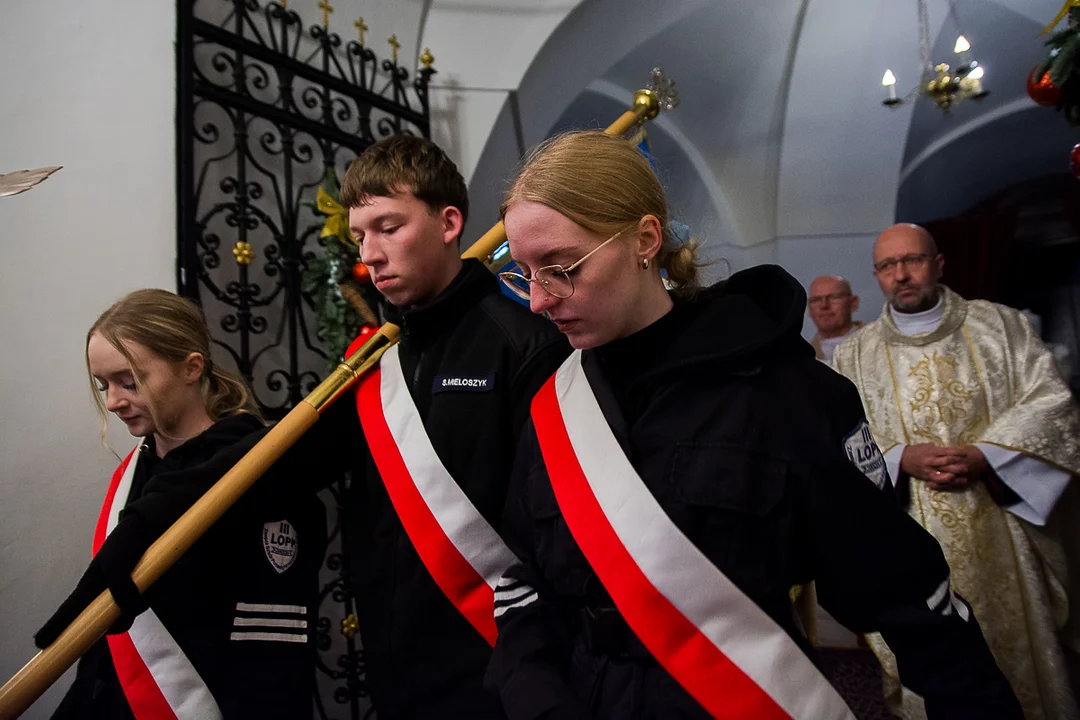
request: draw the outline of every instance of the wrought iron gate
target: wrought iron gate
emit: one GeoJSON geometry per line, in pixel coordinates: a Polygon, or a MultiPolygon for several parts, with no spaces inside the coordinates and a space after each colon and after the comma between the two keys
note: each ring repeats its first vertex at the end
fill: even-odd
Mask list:
{"type": "MultiPolygon", "coordinates": [[[[381,61],[365,43],[363,20],[356,20],[357,39],[347,42],[329,29],[330,4],[320,1],[324,22],[305,28],[299,15],[282,3],[251,0],[179,0],[178,9],[177,78],[178,291],[203,305],[214,336],[216,361],[233,367],[249,382],[261,406],[272,417],[280,417],[317,384],[327,362],[314,331],[312,299],[303,293],[301,282],[305,266],[317,250],[323,220],[313,210],[316,191],[329,168],[341,175],[350,160],[377,139],[402,132],[430,137],[428,83],[434,72],[429,54],[414,79],[398,62],[396,38],[390,38],[391,58],[381,61]]],[[[342,482],[322,495],[331,512],[331,533],[319,613],[320,697],[315,700],[320,717],[368,717],[362,652],[355,640],[352,588],[341,539],[348,531],[338,510],[347,491],[342,482]]]]}

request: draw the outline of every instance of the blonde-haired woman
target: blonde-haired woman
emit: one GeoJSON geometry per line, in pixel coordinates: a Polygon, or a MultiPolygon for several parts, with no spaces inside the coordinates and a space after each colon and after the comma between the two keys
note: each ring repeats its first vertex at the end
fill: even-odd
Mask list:
{"type": "Polygon", "coordinates": [[[93,560],[73,593],[34,637],[39,647],[47,647],[92,599],[107,588],[125,613],[123,619],[80,660],[74,683],[53,717],[62,718],[293,718],[310,716],[314,674],[313,624],[326,521],[319,501],[256,492],[236,506],[142,597],[129,576],[142,552],[200,496],[202,487],[185,480],[194,468],[263,426],[259,411],[244,383],[212,363],[206,319],[194,303],[162,290],[138,290],[122,298],[100,316],[86,335],[86,364],[105,430],[108,412],[119,418],[139,441],[113,474],[93,537],[93,560]]]}
{"type": "Polygon", "coordinates": [[[1019,718],[1020,710],[965,603],[948,589],[948,568],[936,543],[899,509],[853,385],[818,362],[800,334],[806,297],[796,281],[777,266],[754,267],[710,288],[699,289],[693,243],[672,235],[663,191],[649,165],[629,143],[594,131],[557,136],[531,153],[501,206],[512,254],[522,271],[502,278],[538,312],[548,314],[577,350],[537,395],[521,444],[503,527],[505,540],[521,561],[498,582],[494,596],[499,637],[487,677],[511,720],[541,718],[851,718],[846,704],[814,666],[811,648],[793,618],[788,588],[816,579],[821,603],[856,632],[881,631],[901,659],[905,684],[923,693],[931,717],[1019,718]]]}

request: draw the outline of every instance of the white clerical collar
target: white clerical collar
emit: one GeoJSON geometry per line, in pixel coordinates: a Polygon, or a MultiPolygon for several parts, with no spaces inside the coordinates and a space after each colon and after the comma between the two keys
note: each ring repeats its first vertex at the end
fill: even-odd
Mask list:
{"type": "Polygon", "coordinates": [[[898,312],[890,304],[889,311],[897,330],[903,335],[910,336],[932,332],[940,326],[944,318],[945,312],[945,300],[944,293],[939,292],[939,300],[933,308],[919,313],[908,313],[898,312]]]}
{"type": "Polygon", "coordinates": [[[820,338],[820,343],[825,362],[831,363],[833,353],[840,343],[852,335],[852,334],[860,328],[852,325],[847,332],[840,336],[829,338],[820,338]]]}

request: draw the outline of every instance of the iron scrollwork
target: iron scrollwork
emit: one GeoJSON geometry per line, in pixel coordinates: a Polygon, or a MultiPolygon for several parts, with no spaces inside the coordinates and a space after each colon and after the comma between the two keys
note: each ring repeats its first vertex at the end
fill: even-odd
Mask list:
{"type": "MultiPolygon", "coordinates": [[[[261,4],[256,0],[182,0],[178,3],[177,84],[178,289],[203,307],[214,334],[216,358],[245,377],[269,417],[281,417],[318,384],[327,361],[314,330],[313,299],[302,291],[301,278],[319,245],[322,220],[313,210],[316,191],[329,169],[341,176],[351,159],[382,137],[404,133],[430,137],[429,81],[434,72],[428,59],[414,77],[393,58],[380,60],[362,41],[364,26],[358,21],[360,40],[346,42],[324,24],[305,27],[299,14],[274,1],[261,4]]],[[[320,684],[334,687],[317,699],[316,708],[322,718],[336,717],[335,708],[348,710],[350,718],[368,717],[363,653],[357,641],[340,633],[340,622],[355,612],[341,538],[348,533],[342,515],[336,514],[325,568],[318,634],[320,649],[320,684]]],[[[348,489],[340,482],[322,496],[335,515],[348,489]]]]}

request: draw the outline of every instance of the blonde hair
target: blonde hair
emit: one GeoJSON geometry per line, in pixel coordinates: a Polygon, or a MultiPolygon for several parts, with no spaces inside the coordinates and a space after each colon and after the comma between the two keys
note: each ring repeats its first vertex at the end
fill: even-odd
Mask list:
{"type": "MultiPolygon", "coordinates": [[[[262,419],[261,413],[245,383],[213,363],[210,354],[210,338],[204,314],[194,302],[161,289],[143,289],[134,291],[117,301],[94,322],[86,336],[87,351],[91,336],[96,334],[105,339],[124,356],[131,368],[137,384],[143,384],[143,376],[126,342],[136,342],[162,358],[173,363],[184,361],[191,353],[199,353],[205,361],[200,386],[204,406],[211,420],[215,422],[225,417],[246,412],[262,419]]],[[[108,413],[86,356],[87,370],[96,407],[102,420],[102,439],[106,436],[108,413]]],[[[160,433],[163,429],[160,422],[161,412],[152,396],[146,399],[153,420],[160,433]]]]}
{"type": "Polygon", "coordinates": [[[698,242],[691,240],[681,242],[674,238],[671,231],[665,194],[648,161],[626,139],[594,131],[577,131],[558,135],[537,146],[529,153],[499,208],[502,219],[513,204],[523,201],[537,202],[553,209],[589,231],[602,235],[612,234],[647,215],[657,217],[664,238],[655,260],[658,266],[666,271],[668,282],[675,291],[686,293],[699,288],[701,263],[697,259],[698,242]]]}

